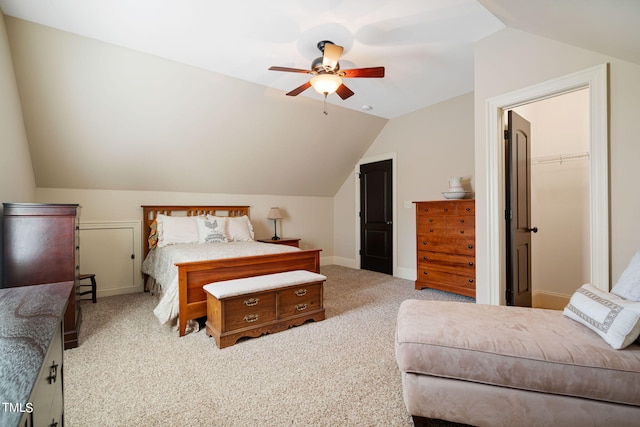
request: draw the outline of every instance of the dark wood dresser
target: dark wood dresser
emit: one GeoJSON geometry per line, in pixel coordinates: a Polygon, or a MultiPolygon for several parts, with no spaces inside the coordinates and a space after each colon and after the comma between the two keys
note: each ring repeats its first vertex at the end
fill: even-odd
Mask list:
{"type": "Polygon", "coordinates": [[[64,426],[63,367],[63,322],[65,309],[69,300],[69,296],[74,290],[75,283],[71,281],[21,287],[0,289],[0,318],[2,322],[0,329],[0,401],[3,405],[0,409],[0,426],[64,426]]]}
{"type": "Polygon", "coordinates": [[[3,229],[3,287],[7,288],[68,281],[74,282],[76,288],[70,295],[65,317],[64,349],[78,347],[78,331],[80,320],[80,309],[77,298],[79,266],[79,204],[71,204],[3,203],[4,214],[3,229]]]}
{"type": "Polygon", "coordinates": [[[415,289],[432,288],[472,297],[476,297],[475,276],[475,200],[456,200],[432,201],[416,202],[417,267],[417,279],[415,283],[415,289]]]}

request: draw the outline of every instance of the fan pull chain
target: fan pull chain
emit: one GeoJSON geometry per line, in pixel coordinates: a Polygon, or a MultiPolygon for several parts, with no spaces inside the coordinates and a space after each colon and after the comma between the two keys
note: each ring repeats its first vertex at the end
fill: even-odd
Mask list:
{"type": "Polygon", "coordinates": [[[328,93],[326,92],[324,92],[324,109],[323,113],[324,115],[328,115],[327,108],[327,97],[328,93]]]}

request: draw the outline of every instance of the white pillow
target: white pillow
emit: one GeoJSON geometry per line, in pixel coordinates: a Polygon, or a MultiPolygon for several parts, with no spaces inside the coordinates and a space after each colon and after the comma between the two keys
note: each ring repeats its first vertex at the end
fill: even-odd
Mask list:
{"type": "Polygon", "coordinates": [[[226,218],[222,217],[212,217],[209,216],[205,217],[196,217],[199,235],[199,243],[206,243],[227,242],[227,238],[225,230],[226,218]]]}
{"type": "Polygon", "coordinates": [[[617,296],[600,290],[589,284],[585,284],[574,293],[563,312],[566,316],[588,327],[598,334],[610,345],[615,349],[621,349],[626,347],[640,336],[640,302],[627,301],[617,296]]]}
{"type": "Polygon", "coordinates": [[[632,259],[626,269],[624,270],[615,286],[614,286],[610,292],[625,299],[638,302],[640,301],[640,251],[638,251],[632,259]]]}
{"type": "Polygon", "coordinates": [[[156,218],[158,226],[158,242],[157,246],[161,247],[173,244],[186,243],[197,243],[199,240],[199,236],[197,223],[194,217],[174,217],[161,214],[158,214],[156,218]]]}
{"type": "Polygon", "coordinates": [[[239,217],[227,217],[227,226],[226,230],[229,241],[254,241],[254,233],[253,228],[248,216],[244,215],[239,217]]]}

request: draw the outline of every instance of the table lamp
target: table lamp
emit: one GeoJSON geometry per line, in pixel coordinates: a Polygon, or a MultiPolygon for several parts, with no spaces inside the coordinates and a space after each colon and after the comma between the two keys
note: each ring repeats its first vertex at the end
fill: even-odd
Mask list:
{"type": "Polygon", "coordinates": [[[274,235],[271,240],[278,240],[281,238],[277,236],[277,220],[283,218],[282,214],[279,209],[278,207],[272,207],[269,212],[268,217],[268,219],[273,220],[274,220],[274,235]]]}

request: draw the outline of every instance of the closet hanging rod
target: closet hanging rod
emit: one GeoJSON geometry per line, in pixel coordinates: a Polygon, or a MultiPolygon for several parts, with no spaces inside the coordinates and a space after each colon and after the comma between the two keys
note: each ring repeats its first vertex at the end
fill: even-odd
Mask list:
{"type": "Polygon", "coordinates": [[[590,152],[583,152],[581,153],[576,153],[562,154],[538,157],[530,159],[532,164],[555,163],[561,163],[565,161],[584,159],[590,159],[590,152]]]}

